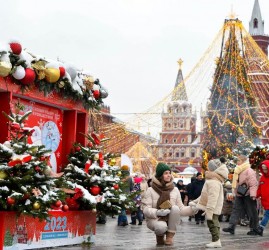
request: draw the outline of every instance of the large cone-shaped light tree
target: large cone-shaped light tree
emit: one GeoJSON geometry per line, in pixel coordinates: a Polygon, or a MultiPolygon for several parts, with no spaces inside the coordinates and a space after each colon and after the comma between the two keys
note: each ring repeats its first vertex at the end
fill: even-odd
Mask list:
{"type": "Polygon", "coordinates": [[[242,34],[242,23],[237,19],[229,19],[224,22],[223,35],[220,56],[216,61],[216,68],[211,89],[211,93],[208,105],[208,113],[207,126],[205,130],[205,135],[203,143],[203,166],[206,170],[208,160],[217,157],[234,154],[243,154],[248,155],[252,148],[254,140],[259,136],[260,132],[256,125],[255,113],[256,109],[256,105],[255,96],[251,89],[247,74],[247,64],[244,55],[244,40],[242,34]]]}

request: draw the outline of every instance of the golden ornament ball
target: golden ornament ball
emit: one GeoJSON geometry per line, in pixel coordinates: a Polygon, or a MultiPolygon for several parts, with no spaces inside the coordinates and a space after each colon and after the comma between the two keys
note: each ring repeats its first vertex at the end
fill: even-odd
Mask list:
{"type": "Polygon", "coordinates": [[[117,176],[121,176],[122,174],[120,170],[117,174],[117,176]]]}
{"type": "Polygon", "coordinates": [[[0,179],[6,179],[8,176],[6,172],[4,171],[0,171],[0,179]]]}
{"type": "Polygon", "coordinates": [[[39,210],[41,206],[39,202],[34,202],[33,207],[34,210],[39,210]]]}
{"type": "Polygon", "coordinates": [[[114,159],[111,159],[109,163],[111,163],[108,165],[114,166],[116,163],[116,159],[112,158],[114,159]]]}
{"type": "Polygon", "coordinates": [[[1,77],[5,77],[9,75],[11,71],[12,67],[12,64],[9,62],[1,61],[0,64],[0,75],[1,77]]]}
{"type": "Polygon", "coordinates": [[[54,83],[58,81],[60,77],[60,71],[59,69],[51,68],[46,68],[45,71],[45,77],[46,81],[48,81],[50,83],[54,83]]]}
{"type": "Polygon", "coordinates": [[[58,84],[59,89],[60,88],[63,88],[65,86],[65,82],[64,81],[60,81],[58,84]]]}

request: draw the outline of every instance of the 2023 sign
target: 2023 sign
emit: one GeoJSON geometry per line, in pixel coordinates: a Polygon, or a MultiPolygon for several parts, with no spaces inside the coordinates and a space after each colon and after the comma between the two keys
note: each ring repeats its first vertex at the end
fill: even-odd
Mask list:
{"type": "Polygon", "coordinates": [[[65,215],[64,217],[58,216],[57,218],[55,217],[51,217],[47,218],[47,222],[44,228],[44,231],[62,231],[66,229],[67,227],[67,218],[65,215]]]}

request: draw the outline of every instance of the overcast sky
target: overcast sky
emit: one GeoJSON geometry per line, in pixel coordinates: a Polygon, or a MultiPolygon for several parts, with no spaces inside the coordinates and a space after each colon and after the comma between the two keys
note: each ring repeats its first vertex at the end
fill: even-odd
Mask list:
{"type": "MultiPolygon", "coordinates": [[[[109,96],[104,102],[110,106],[112,114],[142,112],[155,104],[170,92],[174,86],[178,69],[177,59],[182,58],[184,62],[183,67],[183,74],[187,75],[202,56],[213,40],[231,11],[231,6],[248,31],[254,0],[48,0],[44,1],[34,0],[0,0],[1,12],[0,18],[1,28],[0,42],[4,43],[11,39],[17,38],[24,48],[36,55],[43,55],[47,58],[56,59],[71,63],[95,76],[109,90],[109,96]]],[[[259,0],[262,16],[265,22],[265,32],[269,34],[269,0],[259,0]]]]}

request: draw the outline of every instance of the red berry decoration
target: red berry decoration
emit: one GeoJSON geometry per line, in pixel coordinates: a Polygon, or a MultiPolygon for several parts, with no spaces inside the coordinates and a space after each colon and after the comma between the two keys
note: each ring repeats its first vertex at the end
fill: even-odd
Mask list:
{"type": "Polygon", "coordinates": [[[113,187],[116,191],[117,190],[119,189],[119,185],[118,184],[114,184],[113,187]]]}
{"type": "Polygon", "coordinates": [[[90,148],[94,147],[93,146],[93,143],[91,142],[90,142],[86,145],[90,148]]]}
{"type": "Polygon", "coordinates": [[[77,146],[76,145],[75,150],[76,152],[80,152],[81,151],[81,147],[77,146]]]}
{"type": "Polygon", "coordinates": [[[65,68],[63,67],[59,67],[60,75],[60,77],[64,77],[65,75],[65,68]]]}
{"type": "Polygon", "coordinates": [[[18,43],[17,43],[13,42],[15,43],[10,43],[10,47],[13,53],[19,55],[20,54],[22,50],[22,46],[18,43]]]}
{"type": "Polygon", "coordinates": [[[100,194],[101,190],[102,189],[98,186],[92,186],[90,189],[90,193],[95,196],[99,194],[100,194]]]}
{"type": "Polygon", "coordinates": [[[25,72],[25,76],[24,78],[20,80],[22,84],[27,85],[32,84],[34,81],[36,77],[35,71],[29,68],[26,68],[25,72]]]}
{"type": "Polygon", "coordinates": [[[15,203],[15,199],[11,197],[7,197],[7,204],[10,205],[14,205],[15,203]]]}

